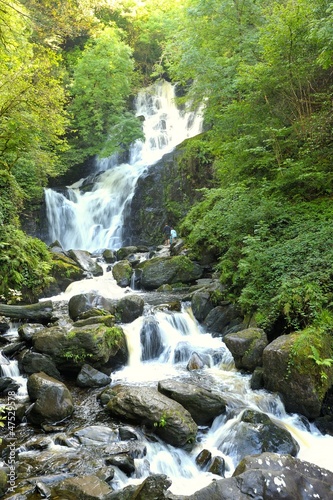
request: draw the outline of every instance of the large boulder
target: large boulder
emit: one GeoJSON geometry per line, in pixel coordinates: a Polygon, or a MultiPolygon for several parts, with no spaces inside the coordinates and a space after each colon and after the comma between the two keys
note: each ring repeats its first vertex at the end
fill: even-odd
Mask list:
{"type": "Polygon", "coordinates": [[[251,328],[228,334],[223,337],[223,340],[230,351],[234,359],[236,368],[238,369],[242,369],[253,372],[257,366],[262,366],[262,357],[264,348],[268,345],[267,335],[262,329],[256,328],[251,328]]]}
{"type": "Polygon", "coordinates": [[[115,263],[112,270],[113,276],[119,286],[123,288],[130,286],[132,274],[133,272],[131,264],[126,260],[122,260],[120,261],[115,263]]]}
{"type": "Polygon", "coordinates": [[[197,426],[189,413],[183,406],[160,393],[155,388],[119,385],[114,387],[109,401],[106,407],[110,414],[124,420],[143,424],[149,427],[166,442],[175,446],[187,449],[192,449],[196,438],[197,430],[197,426]]]}
{"type": "Polygon", "coordinates": [[[50,297],[58,294],[66,290],[69,285],[74,282],[83,279],[85,276],[85,271],[79,266],[77,262],[66,255],[61,251],[59,252],[52,252],[52,266],[51,273],[54,280],[47,288],[43,290],[42,297],[50,297]]]}
{"type": "Polygon", "coordinates": [[[236,462],[240,461],[247,455],[253,455],[265,452],[270,452],[284,454],[289,454],[295,457],[299,450],[299,445],[288,430],[274,423],[266,414],[251,410],[245,410],[242,415],[239,423],[234,427],[233,432],[226,437],[219,447],[221,451],[232,448],[236,458],[236,462]]]}
{"type": "Polygon", "coordinates": [[[238,307],[228,301],[224,301],[219,305],[210,310],[210,311],[203,321],[204,326],[206,327],[207,331],[211,332],[214,337],[223,336],[226,334],[244,329],[245,327],[243,323],[243,317],[238,307]]]}
{"type": "Polygon", "coordinates": [[[142,316],[144,308],[144,302],[143,298],[138,295],[133,294],[131,295],[127,295],[121,299],[119,301],[117,305],[117,313],[122,323],[130,323],[141,316],[142,316]]]}
{"type": "Polygon", "coordinates": [[[31,375],[28,379],[27,386],[28,393],[30,398],[33,403],[29,408],[27,415],[29,421],[34,424],[55,423],[59,422],[72,415],[74,408],[72,397],[70,392],[64,384],[42,372],[31,375]]]}
{"type": "Polygon", "coordinates": [[[181,382],[174,380],[166,380],[158,382],[158,390],[167,397],[176,401],[189,411],[194,421],[199,425],[207,425],[211,424],[214,418],[221,414],[225,413],[226,407],[226,402],[220,395],[212,392],[204,388],[191,383],[181,382]]]}
{"type": "Polygon", "coordinates": [[[103,275],[103,268],[97,263],[95,259],[93,259],[88,251],[82,250],[69,250],[67,253],[68,256],[78,264],[81,269],[94,276],[99,276],[103,275]]]}
{"type": "Polygon", "coordinates": [[[92,366],[97,369],[114,364],[114,366],[119,366],[119,360],[126,364],[128,353],[126,339],[123,330],[119,327],[108,327],[103,324],[88,325],[76,328],[74,327],[69,331],[65,328],[58,326],[50,327],[36,333],[33,338],[33,346],[36,351],[51,356],[57,367],[60,372],[65,371],[77,374],[81,367],[88,362],[92,366]]]}
{"type": "Polygon", "coordinates": [[[138,268],[142,269],[141,282],[142,287],[147,290],[157,289],[164,284],[185,283],[191,283],[201,277],[203,270],[199,264],[190,260],[187,256],[181,255],[173,257],[156,257],[145,261],[139,264],[138,268]]]}
{"type": "Polygon", "coordinates": [[[88,476],[74,477],[69,477],[54,487],[53,494],[55,498],[71,499],[102,500],[108,497],[112,490],[108,484],[95,475],[86,475],[88,476]]]}
{"type": "Polygon", "coordinates": [[[314,360],[309,358],[309,348],[308,343],[302,348],[298,346],[297,342],[299,338],[299,333],[294,333],[287,335],[282,335],[269,344],[263,351],[263,375],[265,388],[270,391],[279,393],[284,403],[287,412],[294,413],[299,413],[311,419],[318,417],[320,413],[322,404],[326,393],[330,386],[330,381],[333,375],[333,367],[327,367],[326,370],[331,372],[331,376],[322,377],[322,367],[316,364],[314,360]]]}
{"type": "Polygon", "coordinates": [[[25,351],[22,355],[19,360],[19,366],[26,374],[30,375],[41,371],[54,378],[58,380],[62,378],[51,356],[48,355],[30,351],[25,351]]]}
{"type": "Polygon", "coordinates": [[[97,316],[97,312],[101,315],[108,312],[114,315],[116,313],[116,309],[117,301],[112,299],[106,298],[100,295],[93,292],[88,292],[75,295],[71,297],[68,303],[68,310],[70,318],[74,321],[84,316],[88,312],[93,310],[93,314],[97,316]]]}
{"type": "Polygon", "coordinates": [[[247,500],[251,499],[270,500],[281,499],[286,500],[305,499],[328,499],[332,498],[333,473],[307,462],[285,455],[270,453],[264,453],[258,455],[245,457],[236,469],[231,478],[214,481],[208,486],[189,496],[177,496],[178,500],[184,499],[193,500],[247,500]]]}

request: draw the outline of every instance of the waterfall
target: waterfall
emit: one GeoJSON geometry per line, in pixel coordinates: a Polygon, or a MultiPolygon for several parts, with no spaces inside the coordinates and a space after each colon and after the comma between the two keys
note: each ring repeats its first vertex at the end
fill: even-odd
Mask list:
{"type": "Polygon", "coordinates": [[[80,180],[71,186],[67,187],[66,192],[62,194],[51,189],[45,189],[45,196],[48,225],[48,243],[59,241],[64,249],[78,249],[92,251],[106,248],[117,249],[122,246],[122,236],[124,220],[126,210],[132,199],[138,179],[145,171],[184,140],[200,133],[202,126],[202,117],[200,112],[195,113],[178,108],[175,103],[175,87],[167,82],[160,82],[139,93],[135,102],[135,109],[136,115],[143,118],[143,126],[145,141],[136,141],[132,146],[129,153],[129,163],[116,164],[115,157],[96,160],[96,173],[91,191],[83,190],[84,179],[80,180]]]}

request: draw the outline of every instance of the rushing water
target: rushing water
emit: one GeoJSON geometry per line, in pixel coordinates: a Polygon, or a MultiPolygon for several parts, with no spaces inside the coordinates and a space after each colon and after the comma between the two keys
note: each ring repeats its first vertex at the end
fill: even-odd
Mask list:
{"type": "MultiPolygon", "coordinates": [[[[296,415],[287,414],[279,397],[263,390],[253,391],[250,387],[250,375],[241,374],[235,368],[232,356],[222,340],[214,337],[203,329],[194,318],[189,304],[183,303],[183,308],[181,312],[162,311],[160,306],[146,306],[144,315],[131,323],[122,325],[125,333],[130,354],[128,365],[112,374],[112,386],[121,383],[135,385],[156,387],[158,381],[167,379],[190,380],[196,377],[213,391],[222,394],[227,400],[226,413],[216,417],[211,426],[199,426],[197,442],[193,450],[189,452],[171,446],[156,438],[155,442],[147,438],[138,426],[137,433],[147,450],[145,457],[135,459],[136,473],[129,478],[116,467],[112,486],[117,489],[122,488],[129,484],[140,484],[149,474],[160,473],[166,474],[172,481],[170,491],[176,494],[189,495],[220,477],[199,468],[195,459],[201,450],[209,450],[214,457],[223,457],[226,467],[226,478],[231,476],[239,460],[239,447],[235,438],[242,414],[247,408],[265,413],[280,426],[289,430],[301,447],[298,457],[333,471],[333,458],[331,452],[333,444],[333,437],[321,435],[315,427],[304,423],[305,420],[296,415]],[[206,367],[198,371],[191,372],[187,370],[188,361],[194,351],[205,361],[206,367]]],[[[2,373],[11,377],[21,385],[18,397],[23,400],[26,393],[26,380],[19,374],[16,363],[0,355],[2,373]]],[[[49,446],[44,455],[51,453],[53,458],[60,454],[79,456],[81,448],[76,445],[72,448],[54,444],[55,437],[51,434],[49,446]]],[[[75,421],[88,403],[86,399],[76,410],[71,420],[75,427],[75,421]]],[[[103,282],[100,277],[94,280],[86,280],[96,292],[103,282]]],[[[39,452],[33,451],[25,452],[23,446],[21,454],[22,459],[36,455],[38,461],[39,452]]],[[[115,292],[116,285],[106,272],[104,278],[115,292]]],[[[86,419],[88,426],[95,422],[94,414],[86,419]]],[[[71,289],[61,297],[66,300],[73,294],[71,289]]],[[[107,423],[103,423],[105,429],[114,432],[107,423]]],[[[82,463],[82,475],[84,475],[87,464],[82,463]]],[[[120,289],[119,297],[125,292],[120,289]]]]}
{"type": "Polygon", "coordinates": [[[167,82],[162,82],[140,93],[136,99],[135,106],[136,116],[144,117],[143,126],[146,141],[138,141],[131,147],[129,163],[119,165],[115,164],[114,158],[99,159],[96,163],[96,172],[104,172],[96,175],[92,190],[86,192],[81,189],[84,179],[67,188],[66,196],[51,189],[45,190],[45,195],[49,233],[49,242],[59,241],[64,249],[76,249],[92,251],[103,248],[119,249],[122,245],[124,217],[129,204],[133,196],[138,178],[143,174],[147,168],[155,163],[165,154],[171,151],[180,143],[187,138],[195,136],[201,131],[202,119],[200,112],[187,112],[178,108],[175,103],[175,91],[174,86],[167,82]]]}

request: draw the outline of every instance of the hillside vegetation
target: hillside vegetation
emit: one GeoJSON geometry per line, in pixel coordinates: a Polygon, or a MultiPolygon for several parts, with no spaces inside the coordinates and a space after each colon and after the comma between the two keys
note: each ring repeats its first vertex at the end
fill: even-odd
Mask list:
{"type": "Polygon", "coordinates": [[[0,290],[4,301],[12,300],[13,290],[30,290],[30,300],[34,298],[33,290],[43,288],[51,265],[43,244],[20,234],[19,220],[26,208],[39,200],[50,179],[95,154],[104,155],[123,150],[142,133],[139,121],[131,114],[131,100],[139,88],[161,77],[180,83],[186,92],[180,99],[205,105],[205,133],[195,140],[195,148],[189,143],[185,161],[190,182],[207,170],[214,187],[203,188],[201,201],[193,206],[178,226],[197,259],[207,252],[215,256],[216,267],[227,290],[227,298],[240,304],[244,312],[273,335],[309,329],[318,337],[331,332],[333,279],[332,264],[332,165],[333,3],[325,0],[210,0],[164,1],[148,0],[144,2],[95,0],[84,2],[67,0],[55,7],[53,2],[33,0],[4,2],[0,1],[0,61],[1,75],[0,98],[0,235],[2,280],[0,290]],[[32,260],[37,253],[39,266],[32,260]]]}

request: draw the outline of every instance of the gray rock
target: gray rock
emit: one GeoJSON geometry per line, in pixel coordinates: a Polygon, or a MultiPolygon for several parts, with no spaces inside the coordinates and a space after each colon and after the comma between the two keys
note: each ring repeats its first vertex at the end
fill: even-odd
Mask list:
{"type": "Polygon", "coordinates": [[[117,305],[117,312],[120,317],[121,322],[126,323],[130,323],[139,317],[143,314],[144,306],[144,300],[140,296],[132,294],[134,295],[128,295],[120,299],[117,305]]]}
{"type": "Polygon", "coordinates": [[[268,342],[266,333],[262,329],[256,328],[250,328],[237,332],[228,334],[223,337],[223,340],[230,351],[234,359],[236,368],[239,369],[244,369],[253,372],[255,368],[262,365],[262,357],[264,348],[267,346],[268,342]]]}
{"type": "Polygon", "coordinates": [[[188,411],[179,403],[168,398],[153,388],[148,387],[126,386],[119,385],[113,388],[114,392],[106,407],[110,414],[128,421],[144,424],[150,428],[165,441],[174,446],[192,449],[196,438],[197,430],[197,426],[188,411]]]}
{"type": "Polygon", "coordinates": [[[141,284],[144,289],[149,290],[156,289],[164,284],[183,283],[190,283],[201,277],[203,270],[199,264],[191,261],[188,257],[181,255],[180,256],[170,257],[158,257],[142,262],[138,267],[142,269],[141,284]]]}
{"type": "Polygon", "coordinates": [[[105,374],[97,370],[88,364],[84,364],[82,367],[80,372],[77,377],[76,382],[78,386],[83,387],[102,387],[107,385],[111,383],[111,378],[105,374]]]}
{"type": "Polygon", "coordinates": [[[211,423],[215,417],[226,412],[226,402],[220,395],[207,390],[194,384],[181,382],[174,380],[165,380],[158,383],[158,388],[159,392],[176,401],[189,411],[194,421],[199,425],[207,425],[211,423]]]}
{"type": "Polygon", "coordinates": [[[299,413],[311,419],[319,417],[324,397],[331,384],[331,380],[333,375],[333,367],[327,367],[329,374],[326,379],[322,379],[321,374],[322,367],[309,358],[309,349],[297,349],[297,358],[295,355],[294,345],[298,338],[298,333],[293,333],[288,335],[282,335],[269,344],[263,351],[263,372],[265,388],[270,391],[279,393],[284,403],[287,412],[294,413],[299,413]]]}
{"type": "Polygon", "coordinates": [[[56,423],[70,416],[74,412],[74,407],[71,394],[67,387],[64,384],[42,372],[30,375],[27,384],[27,388],[30,399],[34,402],[32,406],[29,409],[27,414],[28,420],[34,424],[51,423],[56,423]]]}

